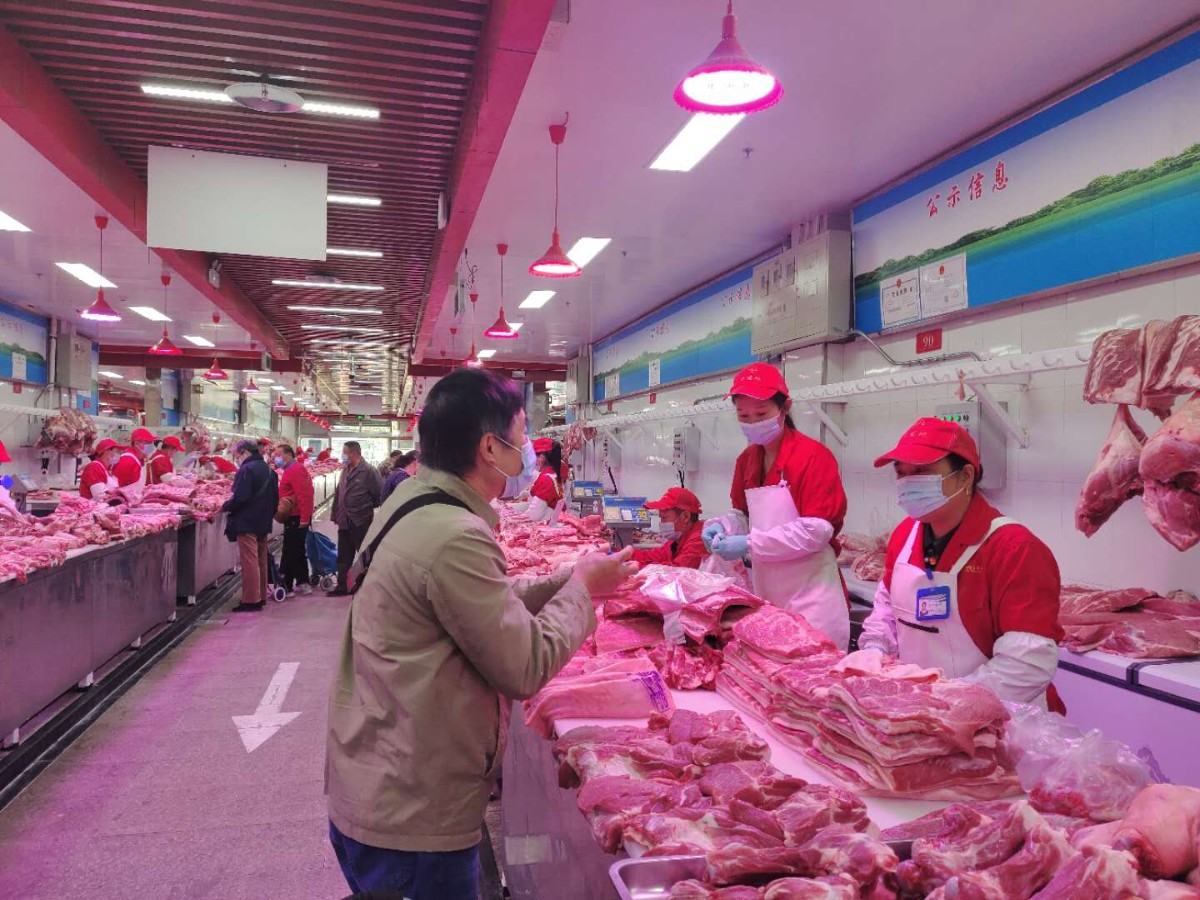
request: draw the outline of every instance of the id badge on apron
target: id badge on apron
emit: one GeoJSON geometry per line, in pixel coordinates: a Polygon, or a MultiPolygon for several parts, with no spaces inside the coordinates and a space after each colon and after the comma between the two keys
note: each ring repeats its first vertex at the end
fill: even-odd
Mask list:
{"type": "Polygon", "coordinates": [[[916,618],[918,622],[928,622],[948,619],[951,613],[952,593],[950,586],[946,585],[938,585],[918,589],[916,593],[916,618]]]}

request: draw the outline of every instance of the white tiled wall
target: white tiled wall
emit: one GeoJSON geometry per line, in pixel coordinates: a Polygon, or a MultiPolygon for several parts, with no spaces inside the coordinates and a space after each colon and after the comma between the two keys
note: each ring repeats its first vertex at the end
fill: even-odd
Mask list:
{"type": "MultiPolygon", "coordinates": [[[[1200,591],[1200,548],[1181,554],[1165,542],[1146,522],[1139,498],[1127,503],[1091,540],[1074,530],[1074,511],[1080,488],[1108,433],[1116,407],[1088,405],[1080,398],[1084,369],[1035,375],[1028,387],[995,386],[993,393],[1032,436],[1028,450],[1009,444],[1007,489],[988,495],[993,504],[1034,531],[1056,553],[1064,578],[1106,585],[1200,591]]],[[[953,321],[945,326],[944,351],[974,350],[986,356],[1001,356],[1086,343],[1108,328],[1138,326],[1153,318],[1169,319],[1182,314],[1200,314],[1200,265],[1052,298],[1009,305],[953,321]]],[[[849,501],[848,530],[885,534],[902,518],[894,502],[890,472],[872,468],[873,457],[893,446],[896,439],[918,416],[932,414],[935,406],[952,398],[957,388],[941,386],[855,397],[843,409],[828,407],[850,438],[845,448],[830,437],[825,440],[838,457],[849,501]]],[[[623,452],[617,482],[625,495],[657,495],[677,481],[670,464],[672,432],[683,423],[677,420],[622,430],[623,452]]],[[[705,434],[699,472],[690,476],[688,486],[700,496],[707,514],[726,511],[733,461],[745,444],[731,410],[728,414],[702,416],[695,420],[705,434]]],[[[863,340],[851,344],[801,350],[785,359],[785,374],[793,390],[890,370],[885,361],[863,340]]],[[[729,378],[658,393],[657,404],[687,404],[728,390],[729,378]]],[[[908,332],[879,342],[897,359],[914,357],[914,335],[908,332]]],[[[821,438],[820,421],[808,410],[796,409],[797,426],[812,436],[821,438]]],[[[649,408],[645,397],[614,403],[614,412],[623,414],[649,408]]],[[[1157,420],[1141,411],[1134,413],[1149,432],[1156,428],[1157,420]]],[[[588,473],[595,473],[594,460],[589,460],[588,473]]]]}

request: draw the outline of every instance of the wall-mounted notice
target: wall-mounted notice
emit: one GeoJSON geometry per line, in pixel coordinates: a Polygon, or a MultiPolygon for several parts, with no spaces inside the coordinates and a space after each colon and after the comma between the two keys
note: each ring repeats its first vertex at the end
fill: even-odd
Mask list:
{"type": "Polygon", "coordinates": [[[1200,121],[1195,100],[1200,94],[1200,32],[1179,41],[975,145],[854,209],[855,326],[870,333],[956,312],[1045,292],[1171,261],[1186,261],[1200,255],[1200,121]],[[908,281],[917,274],[919,306],[914,307],[908,281]]]}
{"type": "Polygon", "coordinates": [[[48,377],[47,356],[49,329],[48,319],[0,302],[0,378],[29,383],[46,384],[48,377]]]}
{"type": "Polygon", "coordinates": [[[642,320],[597,343],[593,350],[594,388],[597,402],[664,384],[683,381],[739,367],[755,360],[751,348],[752,287],[753,267],[746,267],[706,287],[680,298],[642,320]]]}

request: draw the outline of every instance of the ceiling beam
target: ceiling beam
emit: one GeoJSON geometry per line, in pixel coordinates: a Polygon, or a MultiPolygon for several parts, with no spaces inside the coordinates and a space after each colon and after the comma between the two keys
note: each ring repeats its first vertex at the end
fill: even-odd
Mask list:
{"type": "MultiPolygon", "coordinates": [[[[150,354],[146,347],[138,345],[102,345],[100,351],[100,366],[106,367],[161,368],[207,370],[215,357],[223,369],[242,371],[262,371],[262,353],[255,351],[223,350],[185,350],[182,355],[169,357],[150,354]]],[[[271,361],[271,372],[298,373],[303,371],[301,358],[296,357],[271,361]]]]}
{"type": "MultiPolygon", "coordinates": [[[[525,363],[506,361],[500,362],[486,362],[483,367],[489,370],[522,380],[537,383],[566,380],[566,366],[558,363],[525,363]]],[[[409,364],[406,375],[413,377],[439,377],[447,375],[461,367],[461,362],[438,361],[409,364]]]]}
{"type": "MultiPolygon", "coordinates": [[[[114,219],[145,243],[147,187],[9,31],[0,26],[0,117],[114,219]]],[[[284,360],[289,355],[287,342],[229,277],[222,279],[219,290],[208,283],[209,256],[195,251],[152,248],[164,263],[264,346],[273,357],[284,360]]]]}
{"type": "Polygon", "coordinates": [[[414,360],[423,362],[448,292],[455,281],[456,266],[470,232],[503,143],[554,10],[556,0],[493,0],[482,38],[449,183],[450,208],[447,225],[439,234],[431,261],[427,295],[414,348],[414,360]]]}

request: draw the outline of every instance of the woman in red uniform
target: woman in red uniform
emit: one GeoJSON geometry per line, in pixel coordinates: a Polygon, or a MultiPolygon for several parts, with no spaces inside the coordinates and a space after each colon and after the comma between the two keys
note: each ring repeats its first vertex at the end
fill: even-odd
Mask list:
{"type": "Polygon", "coordinates": [[[564,497],[559,477],[562,464],[561,455],[561,446],[549,438],[539,438],[533,442],[533,448],[537,456],[537,466],[539,474],[530,490],[530,500],[528,510],[529,517],[536,522],[548,519],[556,506],[564,497]]]}
{"type": "Polygon", "coordinates": [[[104,500],[106,494],[118,486],[112,470],[123,449],[115,441],[106,438],[97,443],[92,454],[92,460],[82,470],[80,478],[80,495],[87,500],[104,500]]]}
{"type": "Polygon", "coordinates": [[[667,490],[660,500],[646,503],[646,508],[659,511],[660,520],[666,530],[659,535],[667,539],[661,547],[634,551],[632,560],[640,565],[656,564],[696,569],[708,554],[702,540],[703,523],[700,519],[701,507],[699,499],[694,493],[683,488],[674,487],[667,490]]]}
{"type": "Polygon", "coordinates": [[[744,435],[751,445],[737,459],[731,491],[733,512],[708,522],[703,529],[704,545],[726,561],[748,560],[754,592],[774,605],[803,614],[813,626],[826,633],[843,651],[849,644],[849,607],[832,543],[842,527],[848,505],[835,458],[825,446],[797,431],[790,417],[791,399],[785,380],[776,367],[757,362],[739,372],[730,391],[744,435]]]}
{"type": "Polygon", "coordinates": [[[131,438],[131,445],[123,450],[113,468],[113,473],[122,488],[131,485],[144,486],[147,482],[146,460],[148,455],[154,452],[157,439],[146,428],[140,428],[133,431],[131,438]]]}
{"type": "Polygon", "coordinates": [[[875,467],[894,465],[898,503],[908,516],[893,532],[887,549],[885,573],[858,645],[865,650],[874,649],[920,666],[942,668],[946,675],[986,685],[1004,700],[1031,703],[1059,712],[1065,710],[1051,683],[1058,664],[1060,574],[1050,549],[1023,526],[1003,516],[977,492],[982,473],[977,445],[960,425],[933,418],[921,418],[901,438],[896,447],[876,460],[875,467]]]}
{"type": "Polygon", "coordinates": [[[183,452],[184,448],[178,437],[172,435],[164,438],[158,450],[151,455],[147,462],[147,484],[168,484],[176,478],[175,469],[172,457],[172,452],[183,452]]]}

